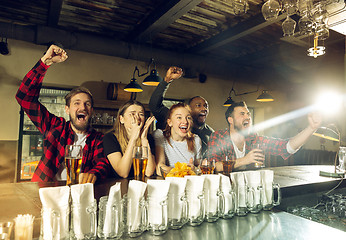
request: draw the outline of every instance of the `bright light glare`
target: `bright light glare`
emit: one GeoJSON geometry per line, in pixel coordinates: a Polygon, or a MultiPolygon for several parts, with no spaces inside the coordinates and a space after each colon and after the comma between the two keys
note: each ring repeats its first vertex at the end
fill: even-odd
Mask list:
{"type": "Polygon", "coordinates": [[[339,94],[335,92],[325,92],[321,94],[320,94],[317,99],[315,105],[316,109],[326,114],[334,114],[340,111],[342,104],[342,96],[339,94]]]}

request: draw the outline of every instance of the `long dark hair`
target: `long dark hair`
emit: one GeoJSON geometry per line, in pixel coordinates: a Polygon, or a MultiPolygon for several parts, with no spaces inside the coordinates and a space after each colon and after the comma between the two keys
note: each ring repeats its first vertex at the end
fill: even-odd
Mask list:
{"type": "MultiPolygon", "coordinates": [[[[125,111],[131,106],[133,105],[137,105],[141,107],[142,107],[143,111],[145,111],[144,105],[138,101],[134,100],[130,100],[124,104],[118,111],[117,116],[112,129],[108,132],[113,132],[113,133],[116,137],[121,147],[122,152],[124,153],[127,147],[129,140],[129,136],[128,138],[127,132],[124,126],[125,125],[120,122],[120,116],[124,116],[125,111]]],[[[140,138],[139,137],[136,143],[137,146],[140,146],[141,142],[140,138]]]]}
{"type": "MultiPolygon", "coordinates": [[[[172,146],[170,142],[171,132],[171,127],[168,125],[167,120],[172,118],[172,115],[175,110],[179,108],[184,108],[188,110],[191,114],[191,110],[190,108],[187,104],[183,103],[178,103],[173,105],[172,105],[168,112],[167,116],[166,125],[165,129],[163,130],[163,134],[166,139],[171,146],[172,146]]],[[[187,134],[186,141],[187,141],[188,149],[190,152],[194,152],[195,150],[194,134],[189,130],[187,134]]],[[[191,124],[193,124],[193,121],[191,121],[191,124]]]]}

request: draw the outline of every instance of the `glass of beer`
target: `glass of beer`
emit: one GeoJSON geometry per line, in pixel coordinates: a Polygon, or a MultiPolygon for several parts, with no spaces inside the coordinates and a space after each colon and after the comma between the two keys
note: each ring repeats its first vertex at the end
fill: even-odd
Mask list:
{"type": "Polygon", "coordinates": [[[145,179],[145,175],[148,159],[148,147],[144,147],[142,146],[140,147],[134,147],[133,152],[133,160],[134,176],[135,180],[143,181],[144,183],[145,179]]]}
{"type": "Polygon", "coordinates": [[[214,173],[215,165],[215,159],[204,159],[201,161],[200,168],[202,172],[202,174],[212,174],[214,173]]]}
{"type": "MultiPolygon", "coordinates": [[[[257,143],[252,145],[252,149],[256,149],[258,154],[263,154],[261,155],[265,156],[264,153],[264,146],[263,144],[259,144],[257,143]]],[[[262,164],[261,164],[257,162],[255,163],[253,163],[253,167],[256,168],[261,168],[265,167],[265,165],[264,160],[262,164]]]]}
{"type": "Polygon", "coordinates": [[[81,145],[66,145],[65,150],[65,163],[67,174],[67,178],[66,185],[71,185],[80,183],[79,182],[79,174],[81,173],[82,163],[83,150],[81,145]]]}
{"type": "Polygon", "coordinates": [[[223,167],[223,174],[229,176],[229,175],[232,171],[235,164],[235,160],[232,155],[231,157],[226,156],[224,160],[222,161],[223,167]]]}

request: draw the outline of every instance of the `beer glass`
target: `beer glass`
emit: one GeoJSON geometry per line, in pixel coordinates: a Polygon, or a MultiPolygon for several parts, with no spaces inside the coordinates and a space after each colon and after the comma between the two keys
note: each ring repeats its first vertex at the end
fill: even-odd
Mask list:
{"type": "Polygon", "coordinates": [[[140,147],[134,147],[133,152],[133,161],[134,175],[134,179],[137,180],[145,182],[145,175],[148,159],[148,147],[144,147],[142,146],[140,147]]]}
{"type": "Polygon", "coordinates": [[[50,208],[42,207],[41,212],[41,219],[40,238],[38,239],[47,240],[57,239],[64,240],[69,240],[70,238],[69,226],[70,214],[70,210],[69,205],[64,205],[66,206],[60,206],[55,209],[50,208]]]}
{"type": "Polygon", "coordinates": [[[246,171],[244,172],[247,188],[248,186],[247,193],[247,201],[248,211],[252,213],[258,213],[262,208],[262,202],[261,198],[263,189],[261,179],[261,175],[260,171],[246,171]]]}
{"type": "Polygon", "coordinates": [[[156,196],[149,196],[149,194],[147,198],[148,206],[148,230],[154,235],[161,235],[165,233],[168,229],[168,215],[167,202],[167,198],[166,198],[162,200],[157,199],[156,196]]]}
{"type": "Polygon", "coordinates": [[[247,199],[248,193],[248,189],[245,181],[245,177],[243,172],[234,172],[230,174],[230,175],[233,187],[235,194],[235,208],[236,206],[235,214],[238,216],[243,216],[247,215],[248,211],[247,199]]]}
{"type": "Polygon", "coordinates": [[[82,168],[82,164],[83,150],[81,145],[66,145],[65,150],[65,163],[67,174],[67,178],[66,185],[78,184],[79,182],[79,175],[81,172],[82,168]]]}
{"type": "Polygon", "coordinates": [[[111,209],[107,209],[108,196],[105,196],[101,197],[99,202],[98,219],[98,227],[97,234],[100,239],[118,239],[122,236],[124,231],[123,212],[123,201],[119,202],[116,202],[113,204],[111,209]],[[105,222],[106,216],[108,210],[111,210],[111,222],[109,223],[105,222]]]}
{"type": "Polygon", "coordinates": [[[281,193],[279,184],[275,184],[273,181],[274,177],[274,172],[271,170],[264,170],[260,171],[261,175],[261,179],[263,188],[261,200],[262,202],[263,210],[271,210],[274,206],[278,206],[280,204],[281,200],[281,193]],[[274,198],[275,194],[277,197],[276,201],[274,198]],[[277,191],[276,195],[275,191],[277,191]]]}
{"type": "Polygon", "coordinates": [[[223,167],[223,174],[227,176],[229,176],[229,175],[232,171],[235,164],[235,160],[232,155],[232,157],[230,157],[226,156],[224,160],[222,161],[223,167]]]}
{"type": "Polygon", "coordinates": [[[137,201],[132,199],[125,194],[123,198],[124,217],[124,221],[125,225],[124,228],[124,232],[127,236],[132,237],[136,237],[140,236],[143,232],[147,230],[148,224],[148,204],[144,197],[142,198],[137,202],[137,201]]]}
{"type": "Polygon", "coordinates": [[[205,176],[203,191],[204,191],[205,207],[205,220],[208,222],[213,222],[217,221],[222,212],[224,212],[224,196],[222,192],[221,190],[220,192],[220,175],[212,174],[208,175],[203,175],[204,178],[205,176]]]}
{"type": "MultiPolygon", "coordinates": [[[[257,150],[256,152],[265,155],[264,149],[264,145],[263,144],[259,144],[257,143],[252,145],[252,150],[254,149],[258,149],[257,150]]],[[[263,164],[257,163],[258,162],[251,164],[252,168],[257,169],[265,167],[265,164],[263,160],[263,164]]]]}
{"type": "Polygon", "coordinates": [[[97,220],[96,222],[97,216],[96,217],[97,208],[97,204],[95,198],[93,202],[87,205],[86,204],[78,203],[73,203],[71,206],[71,213],[70,236],[70,240],[94,239],[96,239],[97,227],[97,220]]]}
{"type": "Polygon", "coordinates": [[[202,174],[212,174],[214,173],[215,165],[215,160],[213,159],[205,159],[203,160],[202,160],[200,164],[200,168],[202,172],[202,174]]]}

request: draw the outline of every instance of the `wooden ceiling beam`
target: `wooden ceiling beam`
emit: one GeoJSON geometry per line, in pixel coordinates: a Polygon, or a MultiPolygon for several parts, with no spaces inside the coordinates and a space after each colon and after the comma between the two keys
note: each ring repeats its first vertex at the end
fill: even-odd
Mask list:
{"type": "Polygon", "coordinates": [[[269,21],[265,21],[261,13],[245,21],[238,24],[234,27],[227,30],[189,49],[190,52],[202,54],[211,51],[216,48],[223,46],[238,39],[246,36],[257,31],[277,22],[282,20],[287,17],[285,14],[281,14],[277,19],[269,21]]]}
{"type": "Polygon", "coordinates": [[[53,27],[58,25],[60,14],[62,8],[62,4],[63,0],[50,0],[49,4],[48,17],[47,21],[47,25],[53,27]]]}
{"type": "Polygon", "coordinates": [[[166,2],[161,6],[160,6],[145,19],[133,29],[133,31],[129,33],[126,39],[131,42],[135,40],[140,39],[141,42],[145,42],[149,40],[153,37],[158,33],[165,29],[171,24],[199,4],[202,0],[171,0],[166,2]]]}

